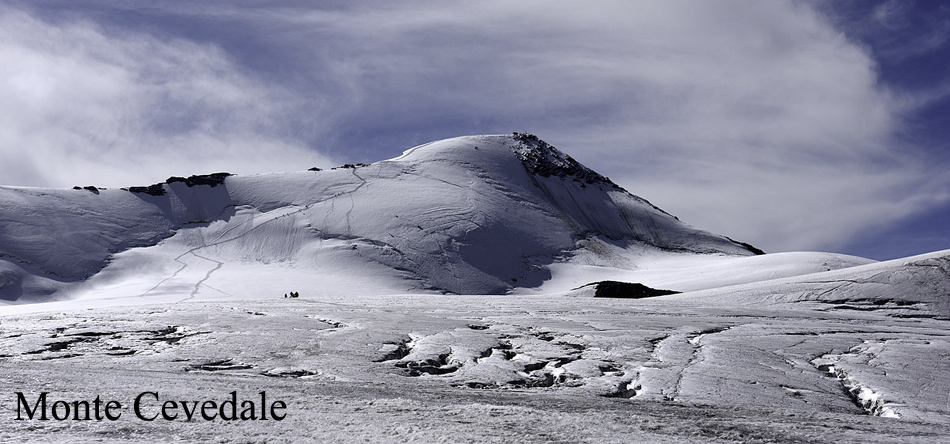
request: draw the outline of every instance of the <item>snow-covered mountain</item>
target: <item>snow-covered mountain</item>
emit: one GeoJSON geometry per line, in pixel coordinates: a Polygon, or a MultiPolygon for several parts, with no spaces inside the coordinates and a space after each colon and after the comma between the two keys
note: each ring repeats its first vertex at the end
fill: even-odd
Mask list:
{"type": "Polygon", "coordinates": [[[4,438],[27,441],[130,442],[148,437],[156,442],[228,440],[350,442],[354,441],[589,442],[945,442],[950,435],[950,355],[950,250],[884,262],[827,253],[800,252],[760,255],[750,246],[688,226],[531,135],[461,137],[419,146],[389,161],[326,170],[244,176],[222,174],[172,178],[162,184],[108,190],[91,187],[61,190],[0,187],[0,389],[35,399],[41,393],[53,399],[113,399],[123,404],[121,427],[98,421],[8,421],[4,438]],[[147,389],[166,400],[218,400],[259,395],[286,402],[286,421],[139,421],[131,402],[147,389]],[[595,282],[622,281],[620,293],[598,298],[595,282]],[[657,288],[680,293],[639,299],[657,288]]]}
{"type": "MultiPolygon", "coordinates": [[[[165,183],[125,189],[48,189],[0,187],[0,299],[25,302],[98,294],[118,285],[135,294],[152,295],[189,288],[191,296],[211,288],[240,297],[211,282],[248,264],[276,264],[275,270],[299,274],[310,287],[342,286],[356,292],[434,291],[467,294],[491,294],[545,287],[578,266],[596,269],[600,274],[643,269],[658,257],[738,258],[760,253],[752,247],[689,226],[641,198],[633,195],[533,135],[463,136],[418,146],[396,158],[367,165],[350,165],[323,171],[313,170],[242,177],[219,173],[206,176],[172,177],[165,183]]],[[[821,270],[828,265],[828,257],[807,257],[792,274],[821,270]]],[[[567,278],[561,286],[587,283],[567,278]]],[[[859,264],[849,257],[840,266],[859,264]]],[[[270,282],[253,291],[267,291],[270,282]]]]}

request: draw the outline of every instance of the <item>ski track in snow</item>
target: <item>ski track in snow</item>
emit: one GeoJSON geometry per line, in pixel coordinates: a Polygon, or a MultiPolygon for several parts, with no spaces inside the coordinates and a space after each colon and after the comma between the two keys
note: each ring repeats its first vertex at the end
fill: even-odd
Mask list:
{"type": "MultiPolygon", "coordinates": [[[[306,207],[287,212],[285,208],[272,211],[272,215],[266,217],[264,221],[259,221],[251,228],[236,235],[225,238],[234,231],[243,228],[243,224],[230,226],[217,235],[211,242],[190,249],[174,258],[174,260],[182,265],[179,269],[169,276],[159,281],[155,286],[138,296],[147,297],[149,293],[156,291],[165,283],[176,278],[182,273],[196,267],[181,259],[189,255],[207,262],[211,262],[215,265],[206,271],[203,277],[196,281],[189,296],[178,302],[183,302],[193,299],[205,282],[210,279],[212,274],[223,266],[225,262],[198,255],[198,251],[206,249],[229,242],[237,241],[259,229],[264,225],[292,214],[306,211],[306,207]]],[[[230,296],[229,294],[222,292],[224,294],[230,296]]]]}
{"type": "Polygon", "coordinates": [[[195,283],[194,289],[193,289],[188,298],[186,298],[178,302],[185,302],[189,300],[193,299],[198,292],[201,286],[210,278],[212,274],[223,266],[224,262],[212,259],[199,255],[192,250],[191,254],[196,257],[215,263],[214,268],[208,270],[204,277],[195,283]]]}

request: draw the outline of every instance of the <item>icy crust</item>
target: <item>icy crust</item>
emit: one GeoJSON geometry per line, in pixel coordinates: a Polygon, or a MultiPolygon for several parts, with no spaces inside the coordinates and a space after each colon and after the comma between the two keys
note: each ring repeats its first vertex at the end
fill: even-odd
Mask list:
{"type": "MultiPolygon", "coordinates": [[[[813,310],[794,303],[735,306],[691,297],[692,304],[666,299],[577,299],[548,295],[512,297],[404,295],[353,297],[349,290],[320,298],[301,288],[301,298],[290,299],[264,294],[257,300],[159,304],[67,310],[72,301],[55,304],[38,313],[17,313],[19,307],[1,311],[0,370],[10,385],[27,394],[46,392],[68,399],[91,399],[99,394],[130,401],[147,387],[158,387],[170,399],[216,398],[238,389],[240,395],[266,390],[269,398],[287,400],[291,414],[282,422],[231,422],[226,425],[228,436],[247,436],[259,441],[350,442],[354,440],[416,442],[528,442],[765,442],[922,443],[945,442],[950,430],[948,335],[945,320],[887,317],[887,311],[813,310]]],[[[10,441],[130,442],[147,435],[157,441],[221,441],[221,421],[174,423],[128,421],[118,430],[113,423],[64,421],[37,427],[35,421],[10,421],[4,432],[10,441]]],[[[271,278],[261,264],[256,271],[233,276],[232,288],[271,278]]],[[[762,296],[777,291],[762,285],[762,296]]]]}
{"type": "Polygon", "coordinates": [[[854,404],[870,415],[917,421],[930,421],[944,419],[950,406],[946,404],[947,396],[945,382],[950,371],[950,362],[946,358],[946,351],[950,343],[946,336],[914,337],[909,334],[894,334],[889,337],[867,339],[845,351],[828,353],[813,359],[812,364],[829,376],[837,379],[854,404]]]}

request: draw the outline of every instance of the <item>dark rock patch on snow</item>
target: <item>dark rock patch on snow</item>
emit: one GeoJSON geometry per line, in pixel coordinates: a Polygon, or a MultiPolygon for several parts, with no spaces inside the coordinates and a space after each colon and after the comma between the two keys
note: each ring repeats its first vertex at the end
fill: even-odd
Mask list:
{"type": "Polygon", "coordinates": [[[260,373],[264,376],[282,378],[306,378],[316,376],[319,374],[315,371],[300,369],[296,369],[276,368],[260,373]]]}
{"type": "Polygon", "coordinates": [[[98,195],[99,194],[99,188],[95,186],[87,186],[83,187],[77,186],[75,186],[71,189],[78,190],[86,190],[98,195]]]}
{"type": "Polygon", "coordinates": [[[205,175],[192,175],[187,178],[175,176],[168,178],[165,183],[170,184],[177,182],[184,182],[189,188],[198,185],[208,185],[212,187],[225,183],[225,178],[232,175],[231,173],[223,172],[219,172],[205,175]]]}
{"type": "Polygon", "coordinates": [[[639,283],[630,283],[615,281],[602,281],[586,285],[595,287],[595,297],[600,298],[623,298],[636,299],[667,295],[681,293],[677,291],[652,288],[639,283]]]}
{"type": "Polygon", "coordinates": [[[385,353],[383,357],[376,360],[373,362],[384,362],[394,360],[401,360],[411,353],[412,349],[410,345],[411,339],[406,339],[396,343],[386,343],[381,350],[385,353]]]}
{"type": "Polygon", "coordinates": [[[213,187],[224,184],[225,178],[231,176],[231,173],[223,172],[219,172],[205,175],[193,175],[186,178],[177,176],[169,177],[164,183],[154,184],[147,186],[133,186],[128,188],[128,191],[135,193],[143,193],[155,196],[161,196],[167,194],[163,184],[172,184],[178,182],[182,182],[188,187],[193,187],[197,185],[206,185],[213,187]]]}
{"type": "Polygon", "coordinates": [[[620,187],[612,182],[609,178],[601,175],[579,163],[570,156],[564,153],[532,134],[514,132],[513,137],[522,145],[516,152],[525,167],[531,173],[543,177],[549,177],[553,176],[565,179],[570,179],[590,185],[599,184],[606,184],[619,189],[620,187]]]}
{"type": "Polygon", "coordinates": [[[197,370],[212,372],[218,371],[237,370],[245,370],[254,369],[253,365],[243,363],[235,362],[230,358],[224,358],[226,359],[214,360],[203,363],[190,365],[190,369],[194,371],[197,370]]]}
{"type": "Polygon", "coordinates": [[[128,188],[128,191],[135,193],[142,193],[154,196],[161,196],[166,194],[163,184],[155,184],[147,186],[133,186],[128,188]]]}
{"type": "Polygon", "coordinates": [[[756,255],[765,255],[766,253],[762,250],[748,243],[737,241],[728,237],[725,238],[732,242],[745,248],[756,255]]]}

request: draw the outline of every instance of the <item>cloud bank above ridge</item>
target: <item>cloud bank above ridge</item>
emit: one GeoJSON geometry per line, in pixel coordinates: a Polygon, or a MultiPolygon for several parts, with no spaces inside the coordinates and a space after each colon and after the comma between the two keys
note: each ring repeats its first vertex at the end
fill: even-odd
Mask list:
{"type": "Polygon", "coordinates": [[[3,10],[0,50],[17,63],[4,67],[2,93],[12,101],[0,126],[5,184],[63,186],[92,183],[115,186],[154,182],[168,176],[224,170],[241,173],[297,169],[319,164],[381,160],[416,144],[463,134],[531,131],[629,189],[696,226],[744,240],[768,250],[835,249],[846,245],[855,234],[885,228],[908,216],[950,202],[943,159],[903,137],[909,119],[933,94],[897,90],[881,81],[878,54],[847,35],[819,4],[798,2],[597,2],[582,7],[568,2],[386,3],[323,3],[317,8],[306,2],[167,2],[147,8],[106,1],[21,3],[3,10]]]}

